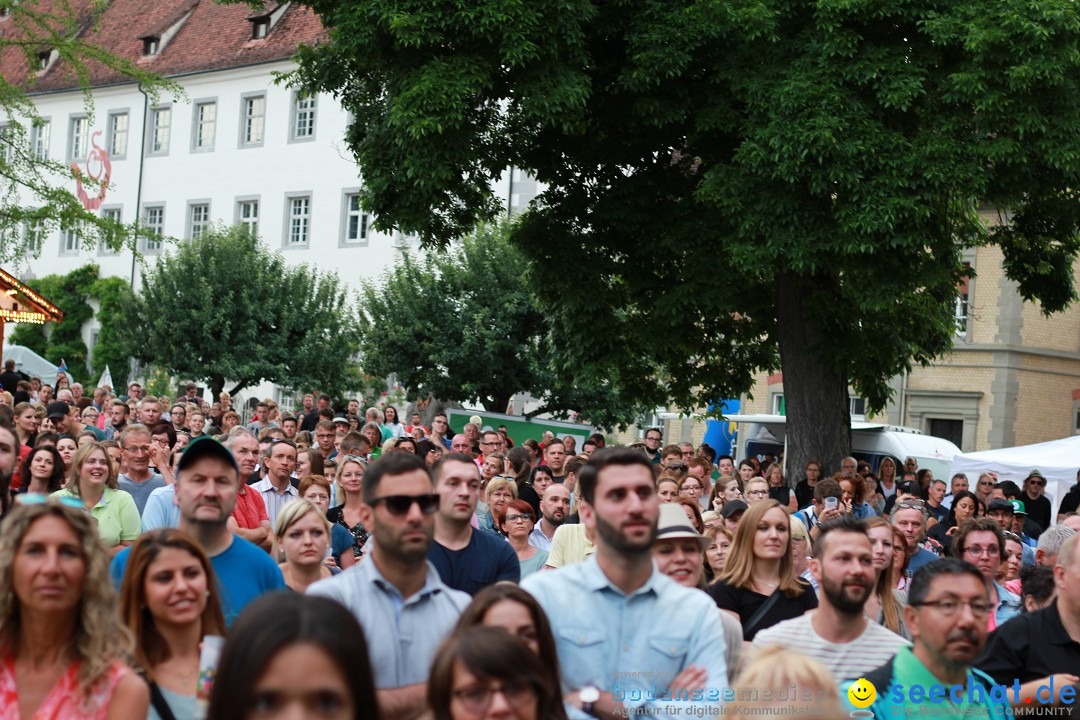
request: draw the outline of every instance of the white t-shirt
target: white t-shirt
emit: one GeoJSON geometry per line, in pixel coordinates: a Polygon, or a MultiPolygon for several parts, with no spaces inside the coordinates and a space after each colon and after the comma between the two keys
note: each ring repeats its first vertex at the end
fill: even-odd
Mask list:
{"type": "Polygon", "coordinates": [[[811,624],[814,611],[796,618],[784,621],[758,632],[753,641],[754,646],[760,648],[773,645],[778,645],[801,651],[824,665],[834,676],[837,682],[862,677],[888,662],[902,646],[911,646],[908,641],[868,618],[866,628],[860,636],[851,642],[839,644],[828,641],[818,635],[811,624]]]}

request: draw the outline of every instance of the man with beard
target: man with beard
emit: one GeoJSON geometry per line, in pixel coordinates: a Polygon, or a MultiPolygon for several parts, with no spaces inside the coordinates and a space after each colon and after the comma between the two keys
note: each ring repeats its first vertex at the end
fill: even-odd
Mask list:
{"type": "MultiPolygon", "coordinates": [[[[228,625],[255,598],[267,592],[286,589],[281,571],[265,551],[230,532],[227,523],[234,509],[240,485],[238,468],[232,454],[215,439],[204,437],[194,441],[185,450],[178,463],[175,487],[175,501],[180,513],[179,529],[191,536],[208,555],[221,591],[222,608],[228,625]]],[[[120,588],[131,548],[126,548],[115,556],[110,567],[110,574],[116,587],[120,588]]]]}
{"type": "Polygon", "coordinates": [[[564,484],[552,484],[545,490],[540,502],[541,520],[537,523],[529,537],[529,544],[546,552],[550,551],[552,540],[556,530],[565,522],[570,506],[570,492],[564,484]]]}
{"type": "Polygon", "coordinates": [[[916,573],[910,586],[904,620],[913,640],[913,647],[900,649],[892,660],[858,680],[841,685],[840,696],[845,702],[867,710],[879,720],[918,716],[1006,718],[1012,714],[1000,691],[990,692],[996,685],[991,677],[971,666],[985,644],[987,620],[993,609],[984,578],[976,567],[957,558],[947,558],[931,562],[916,573]],[[868,682],[876,691],[876,697],[867,686],[868,682]]]}
{"type": "Polygon", "coordinates": [[[451,631],[470,599],[467,594],[448,588],[427,558],[435,532],[435,515],[440,505],[428,468],[418,456],[405,453],[389,453],[369,465],[364,473],[360,519],[375,541],[371,553],[348,572],[317,582],[308,588],[308,594],[328,597],[341,603],[356,616],[364,631],[372,663],[378,702],[383,717],[414,718],[426,712],[427,671],[444,636],[451,631]]]}
{"type": "Polygon", "coordinates": [[[596,553],[581,563],[546,572],[532,573],[521,584],[559,625],[556,643],[566,702],[575,708],[574,717],[683,716],[704,712],[719,713],[719,688],[727,687],[725,632],[713,601],[700,590],[682,587],[656,569],[651,556],[660,510],[650,458],[632,447],[598,450],[578,473],[582,524],[595,535],[596,553]],[[685,688],[687,692],[668,692],[668,687],[685,688]]]}
{"type": "Polygon", "coordinates": [[[859,678],[891,659],[900,648],[910,644],[898,635],[866,617],[863,608],[873,592],[876,574],[872,564],[871,544],[865,522],[850,515],[842,515],[819,525],[819,533],[814,545],[810,569],[821,590],[818,607],[802,616],[781,622],[757,633],[753,641],[756,647],[780,645],[800,651],[822,663],[838,681],[859,678]]]}

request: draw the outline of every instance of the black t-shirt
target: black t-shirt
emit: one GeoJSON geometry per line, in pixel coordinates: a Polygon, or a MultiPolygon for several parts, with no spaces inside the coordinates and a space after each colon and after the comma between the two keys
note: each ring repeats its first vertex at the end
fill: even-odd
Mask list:
{"type": "Polygon", "coordinates": [[[751,642],[759,631],[783,621],[801,616],[807,611],[816,608],[818,604],[816,595],[810,585],[800,581],[804,591],[795,597],[781,596],[749,633],[745,627],[769,597],[748,589],[735,587],[725,582],[718,581],[709,587],[709,592],[720,609],[732,611],[739,615],[744,631],[744,640],[751,642]]]}
{"type": "Polygon", "coordinates": [[[798,509],[802,509],[810,505],[813,499],[814,487],[810,486],[807,480],[805,478],[796,485],[795,493],[798,509]]]}
{"type": "Polygon", "coordinates": [[[983,653],[974,661],[974,666],[992,676],[996,682],[1010,686],[1018,679],[1021,684],[1059,673],[1080,673],[1080,644],[1071,638],[1062,623],[1056,601],[1039,611],[1020,615],[999,626],[988,638],[983,653]]]}
{"type": "Polygon", "coordinates": [[[314,432],[319,419],[318,410],[314,409],[310,412],[301,414],[298,429],[300,431],[314,432]]]}
{"type": "Polygon", "coordinates": [[[1080,506],[1080,485],[1074,485],[1068,492],[1062,500],[1059,506],[1058,513],[1059,517],[1067,513],[1075,513],[1080,506]]]}
{"type": "Polygon", "coordinates": [[[785,486],[775,487],[770,485],[769,490],[769,497],[779,502],[782,506],[787,507],[791,496],[791,489],[785,486]]]}
{"type": "Polygon", "coordinates": [[[1050,502],[1045,495],[1032,499],[1024,491],[1020,499],[1024,502],[1026,511],[1029,518],[1037,524],[1044,530],[1050,526],[1050,519],[1052,510],[1050,502]]]}

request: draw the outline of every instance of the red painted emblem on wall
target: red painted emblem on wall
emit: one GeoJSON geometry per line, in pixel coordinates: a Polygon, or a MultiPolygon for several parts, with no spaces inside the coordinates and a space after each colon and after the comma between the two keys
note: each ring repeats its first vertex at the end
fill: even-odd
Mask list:
{"type": "Polygon", "coordinates": [[[85,172],[75,163],[70,163],[77,185],[77,194],[85,209],[89,211],[97,210],[102,205],[107,194],[108,186],[111,175],[111,162],[106,151],[94,141],[103,133],[99,130],[93,134],[91,141],[92,148],[87,158],[85,172]],[[99,184],[97,195],[92,198],[87,192],[83,185],[83,176],[93,179],[99,184]]]}

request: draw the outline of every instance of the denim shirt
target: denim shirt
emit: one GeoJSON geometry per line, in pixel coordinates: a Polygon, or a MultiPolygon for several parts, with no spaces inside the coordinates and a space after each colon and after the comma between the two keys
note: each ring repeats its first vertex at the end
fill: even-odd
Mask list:
{"type": "Polygon", "coordinates": [[[659,571],[654,561],[650,580],[627,596],[606,577],[593,554],[582,563],[527,576],[520,585],[538,600],[551,622],[557,646],[565,692],[572,692],[590,684],[610,693],[637,717],[690,717],[690,708],[717,707],[727,686],[725,633],[715,603],[704,591],[682,587],[659,571]],[[708,674],[703,691],[680,699],[665,693],[670,682],[680,671],[692,665],[704,668],[708,674]]]}

